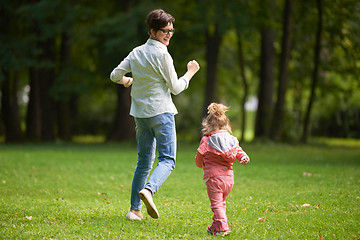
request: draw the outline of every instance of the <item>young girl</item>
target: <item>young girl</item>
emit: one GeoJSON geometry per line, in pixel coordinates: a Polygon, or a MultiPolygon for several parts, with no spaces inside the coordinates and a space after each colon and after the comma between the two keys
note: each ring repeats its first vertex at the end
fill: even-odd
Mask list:
{"type": "Polygon", "coordinates": [[[230,122],[225,113],[230,108],[223,105],[224,104],[211,103],[208,107],[208,115],[202,122],[203,127],[202,132],[204,135],[202,139],[195,158],[196,165],[204,170],[204,180],[206,183],[208,195],[211,203],[211,208],[214,214],[212,224],[206,230],[211,234],[224,236],[230,233],[226,215],[226,204],[225,200],[232,189],[234,183],[233,168],[233,162],[237,159],[244,165],[248,164],[250,160],[247,154],[242,150],[236,137],[232,136],[230,122]]]}

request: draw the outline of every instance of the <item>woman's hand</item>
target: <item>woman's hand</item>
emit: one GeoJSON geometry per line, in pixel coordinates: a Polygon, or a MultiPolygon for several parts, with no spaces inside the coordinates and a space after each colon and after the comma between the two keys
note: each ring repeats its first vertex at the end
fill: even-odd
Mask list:
{"type": "Polygon", "coordinates": [[[128,88],[129,87],[132,85],[133,79],[134,78],[130,78],[129,76],[129,78],[125,84],[124,83],[124,87],[128,88]]]}
{"type": "Polygon", "coordinates": [[[130,77],[123,76],[122,80],[117,83],[120,84],[125,85],[123,86],[127,88],[130,87],[132,85],[133,79],[130,77]]]}
{"type": "Polygon", "coordinates": [[[184,76],[189,80],[191,80],[191,79],[196,73],[200,68],[199,64],[194,60],[190,61],[189,61],[187,65],[187,71],[184,76]]]}
{"type": "Polygon", "coordinates": [[[200,68],[199,64],[194,60],[191,61],[189,61],[187,65],[187,68],[189,72],[193,73],[193,76],[200,68]]]}

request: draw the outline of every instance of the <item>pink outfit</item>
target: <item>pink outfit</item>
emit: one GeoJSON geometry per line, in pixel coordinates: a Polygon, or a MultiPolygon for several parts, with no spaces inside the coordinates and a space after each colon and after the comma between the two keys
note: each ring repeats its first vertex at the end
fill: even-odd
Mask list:
{"type": "Polygon", "coordinates": [[[233,168],[233,164],[236,159],[240,160],[248,156],[241,148],[237,139],[225,130],[219,130],[208,133],[204,136],[201,141],[195,157],[196,165],[204,170],[204,180],[206,180],[207,191],[211,204],[211,208],[214,213],[212,226],[210,227],[216,232],[229,230],[226,214],[226,204],[225,200],[232,189],[234,183],[233,168]]]}

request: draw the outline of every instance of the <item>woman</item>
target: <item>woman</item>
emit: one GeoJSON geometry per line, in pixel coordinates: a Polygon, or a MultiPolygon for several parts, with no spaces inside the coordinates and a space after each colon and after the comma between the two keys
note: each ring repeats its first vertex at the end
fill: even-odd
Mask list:
{"type": "Polygon", "coordinates": [[[191,61],[187,64],[187,72],[179,79],[174,67],[172,58],[166,49],[175,31],[174,26],[175,19],[172,16],[161,9],[157,9],[150,12],[147,17],[146,22],[149,28],[149,38],[146,43],[135,48],[112,72],[110,76],[111,80],[126,87],[132,85],[131,94],[131,104],[130,115],[134,116],[136,127],[136,136],[138,148],[138,160],[132,183],[131,198],[131,205],[130,210],[126,216],[129,220],[140,220],[144,218],[141,212],[141,200],[143,200],[147,208],[148,214],[153,218],[158,218],[159,214],[152,198],[173,170],[176,162],[176,132],[174,115],[178,113],[171,97],[171,93],[176,95],[188,88],[189,82],[194,75],[200,69],[199,65],[195,60],[191,61]],[[155,154],[157,146],[159,157],[158,156],[159,163],[151,175],[148,182],[146,182],[155,159],[155,154]],[[125,76],[127,72],[132,72],[133,79],[125,76]]]}

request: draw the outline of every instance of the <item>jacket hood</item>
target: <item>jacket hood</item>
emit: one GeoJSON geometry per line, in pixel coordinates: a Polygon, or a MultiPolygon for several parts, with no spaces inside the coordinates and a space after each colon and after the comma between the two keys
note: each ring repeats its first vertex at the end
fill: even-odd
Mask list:
{"type": "Polygon", "coordinates": [[[210,137],[208,141],[209,146],[218,151],[222,153],[225,153],[237,146],[238,142],[238,141],[236,138],[226,131],[224,132],[219,132],[212,135],[210,137]]]}

